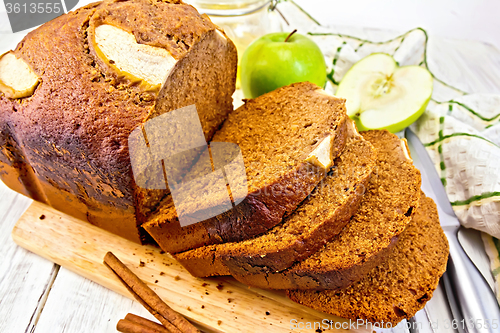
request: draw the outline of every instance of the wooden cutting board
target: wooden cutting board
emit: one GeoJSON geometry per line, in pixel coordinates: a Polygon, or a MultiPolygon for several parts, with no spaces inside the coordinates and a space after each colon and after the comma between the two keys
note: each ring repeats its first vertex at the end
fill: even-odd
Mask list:
{"type": "Polygon", "coordinates": [[[127,297],[133,298],[108,268],[103,265],[102,261],[106,252],[111,251],[127,266],[152,288],[171,307],[197,324],[205,331],[212,332],[315,332],[318,327],[310,329],[305,328],[307,323],[319,325],[324,320],[333,320],[331,332],[368,332],[363,328],[352,330],[341,329],[342,322],[346,328],[348,323],[343,319],[316,311],[292,302],[281,292],[250,288],[229,277],[208,278],[202,279],[193,277],[168,254],[162,254],[159,248],[151,246],[142,246],[110,233],[85,222],[64,214],[38,202],[34,202],[18,221],[12,232],[13,239],[19,245],[78,274],[127,297]],[[304,329],[294,328],[293,319],[297,324],[302,323],[304,329]]]}

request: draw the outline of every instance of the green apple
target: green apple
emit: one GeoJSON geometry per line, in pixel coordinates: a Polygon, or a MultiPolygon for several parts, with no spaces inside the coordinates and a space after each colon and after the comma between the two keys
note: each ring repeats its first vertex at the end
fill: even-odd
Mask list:
{"type": "Polygon", "coordinates": [[[302,35],[294,33],[273,33],[265,35],[255,41],[247,48],[242,57],[240,66],[241,72],[241,84],[245,98],[254,98],[283,86],[298,82],[308,81],[316,84],[321,87],[324,87],[326,80],[326,66],[323,54],[317,45],[310,39],[302,35]]]}
{"type": "Polygon", "coordinates": [[[416,66],[407,66],[399,67],[394,58],[386,54],[376,53],[368,56],[355,63],[339,84],[336,96],[346,98],[347,113],[356,123],[359,130],[386,129],[394,133],[403,129],[418,119],[425,110],[433,92],[433,79],[429,71],[422,67],[416,66]]]}

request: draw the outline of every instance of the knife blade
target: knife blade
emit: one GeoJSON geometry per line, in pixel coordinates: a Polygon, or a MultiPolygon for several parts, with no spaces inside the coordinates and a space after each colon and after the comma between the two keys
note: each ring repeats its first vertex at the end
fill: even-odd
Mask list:
{"type": "Polygon", "coordinates": [[[490,260],[485,250],[484,244],[481,235],[481,231],[476,230],[474,229],[461,227],[458,232],[458,240],[465,252],[476,267],[481,273],[485,279],[492,290],[494,290],[494,280],[493,275],[491,271],[490,264],[490,260]]]}
{"type": "Polygon", "coordinates": [[[455,215],[441,180],[433,163],[425,148],[416,135],[407,127],[405,134],[415,167],[421,171],[422,179],[422,191],[436,202],[441,225],[449,243],[450,251],[446,273],[443,277],[447,297],[454,316],[457,321],[457,327],[460,332],[476,333],[497,332],[499,327],[491,324],[500,322],[500,309],[493,293],[484,278],[467,256],[458,241],[457,234],[460,227],[460,223],[455,215]]]}

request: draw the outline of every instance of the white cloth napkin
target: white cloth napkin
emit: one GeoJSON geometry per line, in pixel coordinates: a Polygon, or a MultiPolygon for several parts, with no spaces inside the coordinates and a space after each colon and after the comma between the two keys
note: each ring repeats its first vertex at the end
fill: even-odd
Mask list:
{"type": "MultiPolygon", "coordinates": [[[[411,126],[424,144],[440,175],[455,213],[463,226],[482,231],[486,251],[490,257],[492,273],[495,279],[497,299],[500,303],[500,240],[500,200],[500,95],[484,94],[468,94],[444,82],[434,75],[434,89],[432,98],[424,114],[411,126]]],[[[425,30],[417,28],[385,42],[374,42],[332,32],[330,28],[321,26],[305,13],[295,8],[291,8],[292,4],[284,2],[278,7],[285,12],[285,16],[292,18],[294,27],[298,25],[300,33],[307,34],[317,43],[324,53],[328,68],[328,81],[326,90],[334,94],[338,83],[354,63],[371,53],[380,52],[392,55],[400,66],[411,65],[418,65],[428,69],[427,48],[428,37],[425,30]]]]}

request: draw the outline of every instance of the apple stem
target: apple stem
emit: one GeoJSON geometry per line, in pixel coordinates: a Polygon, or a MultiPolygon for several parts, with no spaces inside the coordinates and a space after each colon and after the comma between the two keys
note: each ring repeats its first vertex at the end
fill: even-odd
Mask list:
{"type": "Polygon", "coordinates": [[[284,42],[288,42],[288,41],[292,35],[296,33],[297,31],[297,29],[294,29],[286,38],[284,42]]]}

